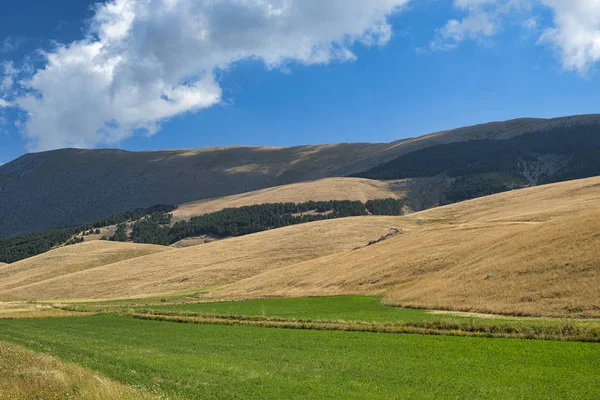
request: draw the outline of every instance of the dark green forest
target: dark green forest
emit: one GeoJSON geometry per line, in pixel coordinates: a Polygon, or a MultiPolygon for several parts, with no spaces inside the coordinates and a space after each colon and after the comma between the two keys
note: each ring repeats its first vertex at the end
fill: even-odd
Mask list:
{"type": "Polygon", "coordinates": [[[110,216],[86,224],[38,232],[22,236],[0,239],[0,262],[11,263],[46,252],[59,245],[64,244],[73,244],[81,242],[81,238],[72,239],[74,236],[84,232],[88,234],[90,230],[94,230],[103,227],[137,220],[147,215],[158,213],[164,214],[173,211],[177,207],[168,205],[157,205],[148,208],[144,208],[110,216]]]}
{"type": "Polygon", "coordinates": [[[447,201],[452,202],[460,201],[522,187],[531,183],[524,176],[524,163],[537,161],[543,155],[561,156],[567,160],[565,165],[557,171],[539,178],[537,183],[542,184],[589,177],[600,175],[600,127],[596,125],[557,128],[543,132],[530,133],[504,140],[474,140],[434,146],[409,153],[364,172],[350,176],[383,180],[428,177],[432,177],[443,174],[456,179],[446,192],[447,201]]]}
{"type": "Polygon", "coordinates": [[[529,183],[526,180],[518,176],[514,175],[498,173],[487,173],[483,174],[478,174],[459,177],[452,182],[445,192],[445,203],[453,203],[490,195],[524,187],[529,183]]]}
{"type": "Polygon", "coordinates": [[[424,177],[430,177],[445,173],[452,177],[489,173],[522,174],[521,162],[536,161],[539,155],[550,154],[570,157],[566,166],[551,176],[543,177],[544,182],[559,181],[600,175],[600,127],[591,125],[587,126],[560,128],[547,131],[527,134],[504,140],[473,140],[434,146],[412,152],[366,171],[351,176],[356,177],[385,180],[424,177]]]}

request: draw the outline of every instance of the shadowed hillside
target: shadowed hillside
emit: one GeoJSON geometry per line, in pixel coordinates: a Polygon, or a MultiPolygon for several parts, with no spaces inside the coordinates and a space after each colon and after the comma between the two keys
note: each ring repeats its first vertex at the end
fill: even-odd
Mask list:
{"type": "Polygon", "coordinates": [[[488,139],[474,140],[430,146],[404,155],[364,172],[352,176],[374,179],[411,179],[409,186],[409,198],[413,209],[420,210],[441,204],[457,202],[513,189],[546,183],[591,177],[600,175],[600,121],[595,120],[588,124],[575,126],[566,125],[556,125],[544,130],[505,139],[500,141],[488,139]]]}
{"type": "Polygon", "coordinates": [[[117,213],[158,204],[180,204],[203,199],[232,195],[279,185],[336,176],[344,176],[370,169],[397,157],[426,147],[459,141],[485,139],[507,139],[519,135],[541,132],[559,127],[566,128],[598,124],[598,116],[579,116],[551,120],[525,119],[481,125],[447,131],[387,144],[344,144],[279,148],[239,147],[133,153],[117,150],[87,150],[67,149],[27,155],[0,167],[0,236],[4,237],[51,228],[75,225],[117,213]]]}

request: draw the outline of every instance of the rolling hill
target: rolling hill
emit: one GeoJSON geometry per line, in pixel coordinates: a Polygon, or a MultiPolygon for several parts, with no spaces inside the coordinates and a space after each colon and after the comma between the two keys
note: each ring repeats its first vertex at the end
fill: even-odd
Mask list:
{"type": "MultiPolygon", "coordinates": [[[[480,125],[446,131],[386,144],[340,144],[279,148],[251,147],[210,148],[195,150],[178,150],[135,153],[117,150],[92,150],[66,149],[27,155],[0,166],[0,238],[52,228],[75,225],[133,209],[158,204],[181,204],[204,199],[233,195],[280,185],[331,177],[340,177],[367,171],[401,156],[433,146],[476,140],[510,140],[515,137],[537,135],[560,129],[566,132],[565,137],[570,137],[569,133],[583,129],[598,129],[600,116],[588,115],[547,120],[537,119],[524,119],[480,125]]],[[[409,191],[423,192],[423,184],[409,191]]],[[[436,164],[437,160],[429,159],[425,163],[436,164]]],[[[434,200],[425,206],[436,205],[434,200]]],[[[585,142],[579,145],[586,148],[585,142]]]]}
{"type": "Polygon", "coordinates": [[[591,178],[508,192],[399,217],[356,217],[303,224],[203,245],[153,254],[70,273],[0,291],[0,300],[16,300],[76,298],[110,298],[152,295],[193,288],[209,299],[287,296],[354,294],[379,294],[392,304],[461,310],[560,316],[567,314],[600,317],[600,298],[597,291],[600,278],[600,178],[591,178]],[[403,231],[373,245],[367,244],[389,233],[392,227],[403,231]]]}
{"type": "Polygon", "coordinates": [[[230,285],[213,292],[210,296],[223,297],[300,296],[358,293],[382,294],[390,304],[459,310],[561,316],[572,314],[600,317],[600,297],[597,290],[600,280],[600,177],[508,192],[396,218],[394,223],[403,229],[403,234],[373,246],[355,251],[335,254],[259,275],[230,285]]]}
{"type": "Polygon", "coordinates": [[[123,243],[103,241],[93,241],[71,246],[63,247],[17,262],[0,266],[0,292],[23,286],[29,285],[59,276],[66,275],[104,265],[171,250],[167,247],[151,245],[123,243]]]}
{"type": "MultiPolygon", "coordinates": [[[[388,219],[383,217],[373,217],[357,221],[350,218],[340,219],[333,225],[328,221],[292,226],[237,238],[228,239],[203,245],[154,254],[114,263],[109,263],[93,268],[67,274],[60,273],[49,279],[35,283],[0,291],[0,301],[35,299],[46,300],[73,298],[106,298],[154,295],[178,290],[195,288],[201,291],[208,287],[234,282],[260,273],[361,246],[389,231],[388,219]]],[[[45,270],[61,269],[66,260],[62,258],[55,263],[48,259],[45,270]]],[[[69,247],[75,259],[79,250],[86,248],[85,243],[69,247]]],[[[124,243],[125,249],[140,245],[124,243]]],[[[2,280],[12,281],[12,277],[7,274],[2,280]]],[[[24,260],[13,265],[29,261],[24,260]]]]}

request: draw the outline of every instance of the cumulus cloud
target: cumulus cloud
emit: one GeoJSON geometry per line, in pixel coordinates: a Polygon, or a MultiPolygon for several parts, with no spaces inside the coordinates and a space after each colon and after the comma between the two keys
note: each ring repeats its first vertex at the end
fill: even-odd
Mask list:
{"type": "MultiPolygon", "coordinates": [[[[221,102],[222,90],[215,75],[242,60],[260,60],[269,68],[279,68],[293,61],[308,65],[353,60],[352,45],[358,42],[368,45],[382,45],[388,42],[392,31],[387,19],[411,0],[111,0],[97,6],[86,38],[72,43],[57,45],[53,51],[44,53],[47,62],[44,67],[32,73],[30,77],[19,81],[20,94],[11,100],[26,116],[22,131],[34,151],[68,146],[88,147],[103,143],[115,143],[139,131],[152,134],[159,130],[162,121],[182,113],[195,112],[221,102]]],[[[6,87],[14,83],[12,77],[6,77],[6,87]]]]}
{"type": "Polygon", "coordinates": [[[430,47],[434,50],[448,50],[456,48],[460,43],[466,39],[478,39],[482,37],[488,37],[494,35],[498,29],[497,22],[487,14],[483,12],[475,12],[460,20],[453,19],[447,22],[445,26],[439,30],[436,38],[431,42],[430,47]]]}
{"type": "Polygon", "coordinates": [[[542,0],[542,3],[553,10],[555,26],[551,28],[546,29],[540,39],[540,43],[549,44],[558,50],[564,69],[578,71],[585,74],[592,65],[600,60],[600,0],[542,0]]]}
{"type": "Polygon", "coordinates": [[[504,25],[509,22],[514,24],[517,20],[522,28],[530,31],[540,29],[540,21],[538,16],[533,14],[536,7],[548,8],[553,16],[553,25],[542,28],[543,32],[538,41],[539,44],[549,45],[557,51],[565,69],[579,72],[583,74],[591,67],[600,60],[600,0],[454,0],[455,8],[467,14],[461,19],[453,19],[447,22],[445,26],[439,29],[436,37],[430,44],[430,48],[436,50],[447,50],[455,48],[464,40],[481,40],[495,35],[502,31],[504,25]]]}

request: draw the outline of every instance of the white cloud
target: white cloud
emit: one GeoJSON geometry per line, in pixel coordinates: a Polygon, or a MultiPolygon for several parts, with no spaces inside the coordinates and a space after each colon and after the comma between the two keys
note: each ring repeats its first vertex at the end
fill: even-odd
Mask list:
{"type": "Polygon", "coordinates": [[[11,37],[7,37],[0,41],[0,53],[8,53],[17,50],[21,44],[23,39],[11,37]]]}
{"type": "Polygon", "coordinates": [[[448,50],[456,47],[464,40],[480,40],[497,34],[502,31],[504,24],[518,22],[523,29],[534,31],[540,28],[540,21],[538,16],[531,14],[535,7],[544,7],[550,9],[553,15],[554,25],[544,27],[538,43],[552,46],[558,53],[565,70],[573,70],[584,74],[595,64],[600,60],[600,0],[454,0],[455,9],[466,12],[466,16],[460,20],[454,19],[447,22],[445,26],[439,29],[437,37],[430,43],[430,48],[437,50],[448,50]]]}
{"type": "Polygon", "coordinates": [[[528,30],[536,30],[538,27],[538,18],[537,18],[533,16],[528,18],[522,22],[522,27],[528,30]]]}
{"type": "Polygon", "coordinates": [[[461,11],[465,11],[468,14],[460,20],[456,19],[449,20],[444,27],[439,29],[435,39],[431,41],[429,47],[433,50],[449,50],[455,48],[466,39],[478,41],[495,35],[502,30],[503,23],[506,16],[515,11],[521,11],[530,7],[530,2],[526,0],[454,0],[454,7],[461,11]]]}
{"type": "Polygon", "coordinates": [[[6,96],[13,87],[14,85],[14,81],[18,71],[16,70],[11,62],[4,62],[0,64],[0,96],[6,96]]]}
{"type": "Polygon", "coordinates": [[[2,98],[0,98],[0,108],[7,108],[12,106],[11,103],[6,100],[2,98]]]}
{"type": "Polygon", "coordinates": [[[160,128],[161,121],[186,112],[193,112],[220,103],[222,92],[214,74],[244,59],[262,60],[269,68],[281,67],[291,61],[310,65],[355,59],[350,46],[358,42],[370,45],[383,45],[389,41],[392,32],[387,18],[411,0],[112,0],[97,7],[87,39],[60,46],[45,55],[48,63],[19,84],[28,94],[17,96],[13,102],[28,115],[22,131],[34,151],[67,146],[88,147],[101,143],[116,143],[140,129],[152,134],[160,128]]]}
{"type": "Polygon", "coordinates": [[[600,60],[600,0],[541,0],[543,4],[551,8],[554,13],[554,27],[546,29],[539,42],[549,44],[557,49],[560,55],[563,66],[566,70],[574,70],[584,74],[588,71],[590,67],[600,60]]]}
{"type": "Polygon", "coordinates": [[[446,25],[438,31],[438,37],[431,42],[430,47],[434,50],[449,50],[457,47],[459,43],[467,39],[478,39],[482,37],[488,37],[494,35],[498,28],[496,21],[484,12],[474,12],[461,20],[449,20],[446,25]]]}

